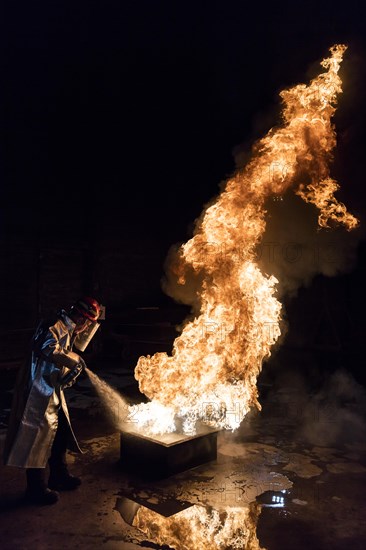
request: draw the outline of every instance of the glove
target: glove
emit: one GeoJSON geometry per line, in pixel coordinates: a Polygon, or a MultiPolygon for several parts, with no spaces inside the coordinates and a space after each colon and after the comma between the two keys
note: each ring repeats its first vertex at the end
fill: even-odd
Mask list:
{"type": "Polygon", "coordinates": [[[81,357],[78,364],[73,368],[61,379],[60,384],[61,385],[63,389],[70,387],[75,383],[77,378],[86,367],[85,361],[81,357]]]}

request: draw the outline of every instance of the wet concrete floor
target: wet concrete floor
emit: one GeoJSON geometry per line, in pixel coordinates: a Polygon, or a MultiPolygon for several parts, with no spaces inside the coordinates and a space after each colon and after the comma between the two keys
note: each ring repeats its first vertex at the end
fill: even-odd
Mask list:
{"type": "MultiPolygon", "coordinates": [[[[119,465],[120,437],[110,424],[88,380],[84,378],[68,391],[68,401],[74,428],[85,451],[83,455],[68,454],[70,470],[84,481],[77,491],[62,493],[60,501],[51,507],[28,505],[23,498],[25,484],[24,471],[2,466],[0,472],[1,484],[0,517],[1,549],[26,549],[39,550],[62,547],[88,549],[124,550],[145,548],[186,550],[245,549],[291,550],[296,549],[364,549],[366,541],[365,511],[366,447],[361,441],[350,441],[337,446],[311,444],[298,435],[297,419],[286,415],[274,415],[270,405],[263,405],[262,413],[250,414],[237,434],[219,433],[217,460],[171,477],[154,482],[124,473],[119,465]]],[[[99,374],[127,395],[136,392],[131,375],[116,368],[99,374]]],[[[6,419],[0,436],[4,437],[6,419]]]]}

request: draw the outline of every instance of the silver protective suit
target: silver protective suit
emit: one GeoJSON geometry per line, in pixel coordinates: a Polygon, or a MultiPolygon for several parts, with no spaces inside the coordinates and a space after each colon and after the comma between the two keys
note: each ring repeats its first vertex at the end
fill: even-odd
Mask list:
{"type": "Polygon", "coordinates": [[[57,321],[52,324],[40,324],[36,331],[32,341],[32,348],[27,360],[21,368],[19,372],[15,389],[4,452],[4,461],[6,465],[27,468],[42,468],[46,466],[57,429],[58,421],[58,411],[62,408],[68,421],[70,430],[69,445],[70,450],[82,452],[78,444],[71,426],[70,419],[61,380],[68,370],[83,361],[80,356],[72,351],[72,336],[76,324],[67,315],[65,311],[60,311],[57,321]]]}

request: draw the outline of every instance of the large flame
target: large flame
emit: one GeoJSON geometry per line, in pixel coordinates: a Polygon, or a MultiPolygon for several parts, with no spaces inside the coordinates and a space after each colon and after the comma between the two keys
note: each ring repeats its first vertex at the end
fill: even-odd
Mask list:
{"type": "Polygon", "coordinates": [[[162,353],[140,358],[135,370],[140,390],[153,401],[133,410],[134,420],[146,430],[154,432],[174,430],[174,415],[183,418],[183,430],[188,433],[194,431],[195,422],[199,419],[221,428],[236,429],[252,405],[259,407],[256,382],[264,359],[270,357],[271,349],[280,336],[281,305],[275,296],[277,279],[261,272],[255,260],[257,246],[265,229],[265,201],[276,195],[281,195],[292,186],[295,193],[319,209],[319,225],[325,227],[342,223],[348,231],[357,226],[358,222],[333,195],[339,185],[329,176],[329,165],[336,142],[335,131],[331,121],[335,108],[337,94],[341,93],[341,80],[338,73],[346,45],[335,45],[330,49],[331,55],[320,64],[326,69],[307,86],[302,84],[281,92],[283,104],[283,125],[270,130],[266,136],[254,146],[252,159],[245,168],[238,171],[227,181],[224,190],[203,213],[197,222],[193,238],[181,246],[175,268],[179,284],[184,285],[188,271],[193,269],[202,282],[198,303],[197,316],[186,324],[174,343],[172,356],[162,353]],[[153,406],[159,413],[154,415],[153,406]],[[224,249],[225,253],[215,253],[224,249]]]}
{"type": "Polygon", "coordinates": [[[203,549],[216,550],[228,548],[232,549],[261,550],[256,534],[256,527],[261,507],[254,502],[250,507],[228,507],[224,510],[205,509],[205,507],[196,505],[168,518],[161,516],[155,512],[143,507],[139,508],[133,521],[133,526],[138,528],[160,545],[166,545],[177,550],[184,550],[203,549]]]}

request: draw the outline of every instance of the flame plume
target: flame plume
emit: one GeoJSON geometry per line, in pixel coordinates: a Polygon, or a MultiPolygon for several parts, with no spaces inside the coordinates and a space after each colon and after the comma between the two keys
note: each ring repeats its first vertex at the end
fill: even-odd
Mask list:
{"type": "Polygon", "coordinates": [[[253,405],[259,407],[256,382],[264,359],[270,357],[271,349],[280,336],[281,305],[275,296],[277,279],[262,273],[255,260],[255,251],[265,230],[265,201],[276,195],[281,195],[292,186],[296,194],[319,209],[318,223],[321,228],[342,223],[348,231],[357,226],[358,221],[334,195],[339,185],[329,176],[329,165],[336,142],[335,131],[331,121],[335,108],[337,94],[341,93],[341,80],[338,73],[346,45],[335,45],[330,50],[331,55],[320,63],[326,69],[307,86],[302,84],[281,92],[283,104],[283,125],[271,129],[254,147],[252,160],[228,180],[222,193],[202,214],[196,225],[194,236],[180,248],[177,262],[175,267],[179,283],[184,286],[188,271],[193,269],[202,282],[196,317],[184,325],[181,335],[174,342],[172,356],[162,353],[140,358],[135,370],[140,389],[153,402],[133,408],[134,418],[147,430],[153,432],[175,430],[174,417],[183,417],[183,431],[192,434],[197,418],[220,428],[236,429],[253,405]],[[153,414],[152,403],[159,414],[153,414]]]}

